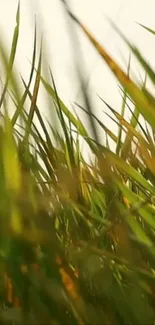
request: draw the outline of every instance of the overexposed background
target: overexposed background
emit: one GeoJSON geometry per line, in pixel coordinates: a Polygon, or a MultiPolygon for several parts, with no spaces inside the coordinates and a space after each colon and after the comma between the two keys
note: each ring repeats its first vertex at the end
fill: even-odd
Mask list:
{"type": "MultiPolygon", "coordinates": [[[[34,27],[35,17],[37,22],[38,36],[42,34],[44,38],[44,53],[53,72],[59,94],[66,104],[71,108],[71,103],[75,101],[80,102],[80,90],[75,67],[75,53],[79,63],[84,63],[84,80],[91,96],[95,113],[102,118],[103,103],[98,99],[97,94],[103,97],[113,108],[120,109],[121,98],[117,83],[115,79],[96,51],[79,29],[77,34],[80,46],[80,52],[74,51],[69,31],[70,27],[69,23],[66,19],[64,8],[60,0],[20,0],[21,10],[20,34],[16,62],[17,71],[23,75],[26,80],[28,79],[32,54],[34,27]]],[[[150,34],[139,26],[137,22],[155,29],[155,22],[154,18],[155,6],[155,0],[83,0],[70,0],[68,2],[73,12],[89,29],[97,38],[100,42],[125,70],[126,70],[129,56],[129,50],[105,18],[107,16],[112,19],[119,28],[143,53],[152,66],[155,66],[155,38],[150,34]]],[[[0,0],[0,32],[5,35],[5,39],[8,49],[10,46],[15,23],[16,13],[18,2],[17,0],[0,0]]],[[[132,69],[136,75],[144,77],[139,67],[133,57],[131,62],[132,69]]],[[[40,106],[44,110],[44,97],[39,96],[40,106]]]]}

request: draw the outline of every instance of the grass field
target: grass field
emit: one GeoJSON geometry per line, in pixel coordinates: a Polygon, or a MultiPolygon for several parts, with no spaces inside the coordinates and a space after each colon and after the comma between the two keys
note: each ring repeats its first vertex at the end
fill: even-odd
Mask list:
{"type": "MultiPolygon", "coordinates": [[[[123,324],[154,324],[155,318],[155,165],[155,99],[147,87],[147,79],[155,85],[155,73],[148,64],[142,53],[122,36],[130,51],[136,58],[146,75],[144,82],[138,84],[130,78],[130,62],[125,73],[85,27],[68,11],[75,24],[78,24],[103,59],[103,64],[107,64],[119,82],[122,96],[122,106],[119,113],[101,98],[102,103],[109,111],[109,115],[113,122],[117,124],[117,135],[111,129],[95,116],[88,94],[84,89],[85,106],[80,108],[86,113],[91,126],[89,131],[79,117],[70,111],[60,99],[51,70],[49,83],[42,72],[42,47],[37,47],[37,33],[35,28],[32,63],[29,80],[25,81],[22,77],[17,81],[14,65],[20,27],[20,8],[18,7],[15,27],[9,59],[4,44],[0,44],[0,56],[4,71],[3,88],[0,97],[1,120],[0,133],[0,281],[0,323],[5,324],[123,324]],[[51,108],[56,115],[58,123],[53,122],[54,118],[47,122],[43,117],[37,101],[40,87],[44,88],[50,99],[51,108]],[[87,145],[93,158],[89,164],[86,160],[81,147],[81,140],[87,145]],[[128,122],[124,116],[127,109],[132,119],[128,122]],[[105,141],[98,141],[98,130],[105,141]],[[11,115],[8,109],[11,105],[11,115]],[[108,144],[112,139],[113,145],[108,144]]],[[[155,32],[142,25],[150,33],[155,34],[155,32]]]]}

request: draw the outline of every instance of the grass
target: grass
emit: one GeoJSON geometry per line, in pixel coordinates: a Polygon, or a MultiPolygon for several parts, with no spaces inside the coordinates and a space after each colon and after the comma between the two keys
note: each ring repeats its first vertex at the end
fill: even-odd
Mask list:
{"type": "MultiPolygon", "coordinates": [[[[0,322],[4,324],[143,324],[154,324],[155,316],[154,304],[155,300],[155,178],[155,99],[147,88],[146,81],[139,85],[130,79],[130,61],[125,73],[91,34],[67,9],[72,18],[81,28],[120,83],[122,96],[122,107],[119,113],[101,98],[101,104],[109,109],[109,117],[118,125],[118,135],[114,134],[108,127],[94,115],[88,95],[84,90],[85,107],[77,106],[85,111],[92,127],[89,132],[77,115],[72,113],[59,98],[53,76],[50,70],[51,83],[42,75],[42,47],[38,50],[36,43],[37,36],[35,28],[31,72],[27,83],[21,76],[21,83],[18,82],[13,68],[20,26],[20,8],[18,7],[15,27],[9,60],[3,43],[0,47],[0,54],[6,77],[0,99],[1,115],[2,124],[0,128],[0,276],[0,322]],[[50,99],[51,106],[56,112],[59,128],[51,120],[48,125],[40,112],[37,102],[40,86],[44,87],[50,99]],[[81,139],[86,143],[95,159],[88,165],[81,149],[81,139]],[[97,136],[99,128],[106,140],[104,144],[99,143],[97,136]],[[124,116],[127,109],[131,112],[131,118],[128,122],[124,116]],[[11,115],[8,109],[8,97],[11,102],[11,115]],[[110,147],[110,138],[116,146],[110,147]],[[38,61],[36,57],[40,50],[38,61]]],[[[154,72],[138,50],[124,38],[132,53],[137,59],[147,77],[154,85],[155,81],[154,72]]],[[[141,26],[149,32],[155,33],[147,27],[141,26]]]]}

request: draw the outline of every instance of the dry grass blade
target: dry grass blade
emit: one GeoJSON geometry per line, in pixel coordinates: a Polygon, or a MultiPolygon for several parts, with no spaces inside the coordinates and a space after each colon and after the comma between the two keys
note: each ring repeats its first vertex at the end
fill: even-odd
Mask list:
{"type": "Polygon", "coordinates": [[[155,112],[154,108],[148,100],[143,92],[128,76],[112,58],[103,47],[97,41],[93,36],[87,29],[74,15],[70,13],[70,15],[78,24],[89,39],[96,49],[97,51],[107,64],[118,80],[134,101],[139,111],[150,124],[151,126],[155,128],[155,112]]]}

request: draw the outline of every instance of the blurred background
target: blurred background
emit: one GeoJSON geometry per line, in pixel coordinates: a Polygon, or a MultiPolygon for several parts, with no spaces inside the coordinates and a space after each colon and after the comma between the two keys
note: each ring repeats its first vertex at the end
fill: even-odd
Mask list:
{"type": "MultiPolygon", "coordinates": [[[[114,78],[109,69],[103,62],[98,55],[96,51],[79,28],[77,28],[78,48],[77,52],[73,47],[72,36],[70,32],[73,28],[75,24],[68,20],[61,0],[20,0],[21,12],[20,33],[19,42],[16,60],[17,73],[20,74],[27,80],[30,69],[30,62],[32,54],[35,18],[37,23],[38,39],[43,35],[44,47],[44,54],[48,63],[51,67],[53,72],[59,94],[66,105],[72,109],[72,103],[75,101],[80,102],[81,98],[81,91],[77,75],[75,60],[83,67],[84,82],[94,105],[93,109],[98,116],[102,116],[103,104],[96,95],[102,96],[114,109],[119,109],[121,102],[120,91],[114,78]]],[[[71,0],[67,2],[74,13],[85,25],[125,70],[127,69],[129,54],[129,50],[117,33],[110,25],[106,17],[110,18],[126,36],[130,40],[134,43],[151,62],[151,66],[155,66],[155,44],[153,36],[143,29],[136,23],[140,23],[153,29],[155,28],[154,14],[155,4],[154,0],[110,0],[106,1],[100,0],[71,0]]],[[[1,35],[5,35],[6,47],[10,47],[15,22],[15,18],[18,0],[0,0],[0,27],[1,35]]],[[[144,79],[144,76],[141,71],[134,58],[131,58],[131,71],[134,71],[134,77],[144,79]]],[[[40,103],[40,107],[44,107],[44,97],[40,91],[39,99],[40,103]]]]}

